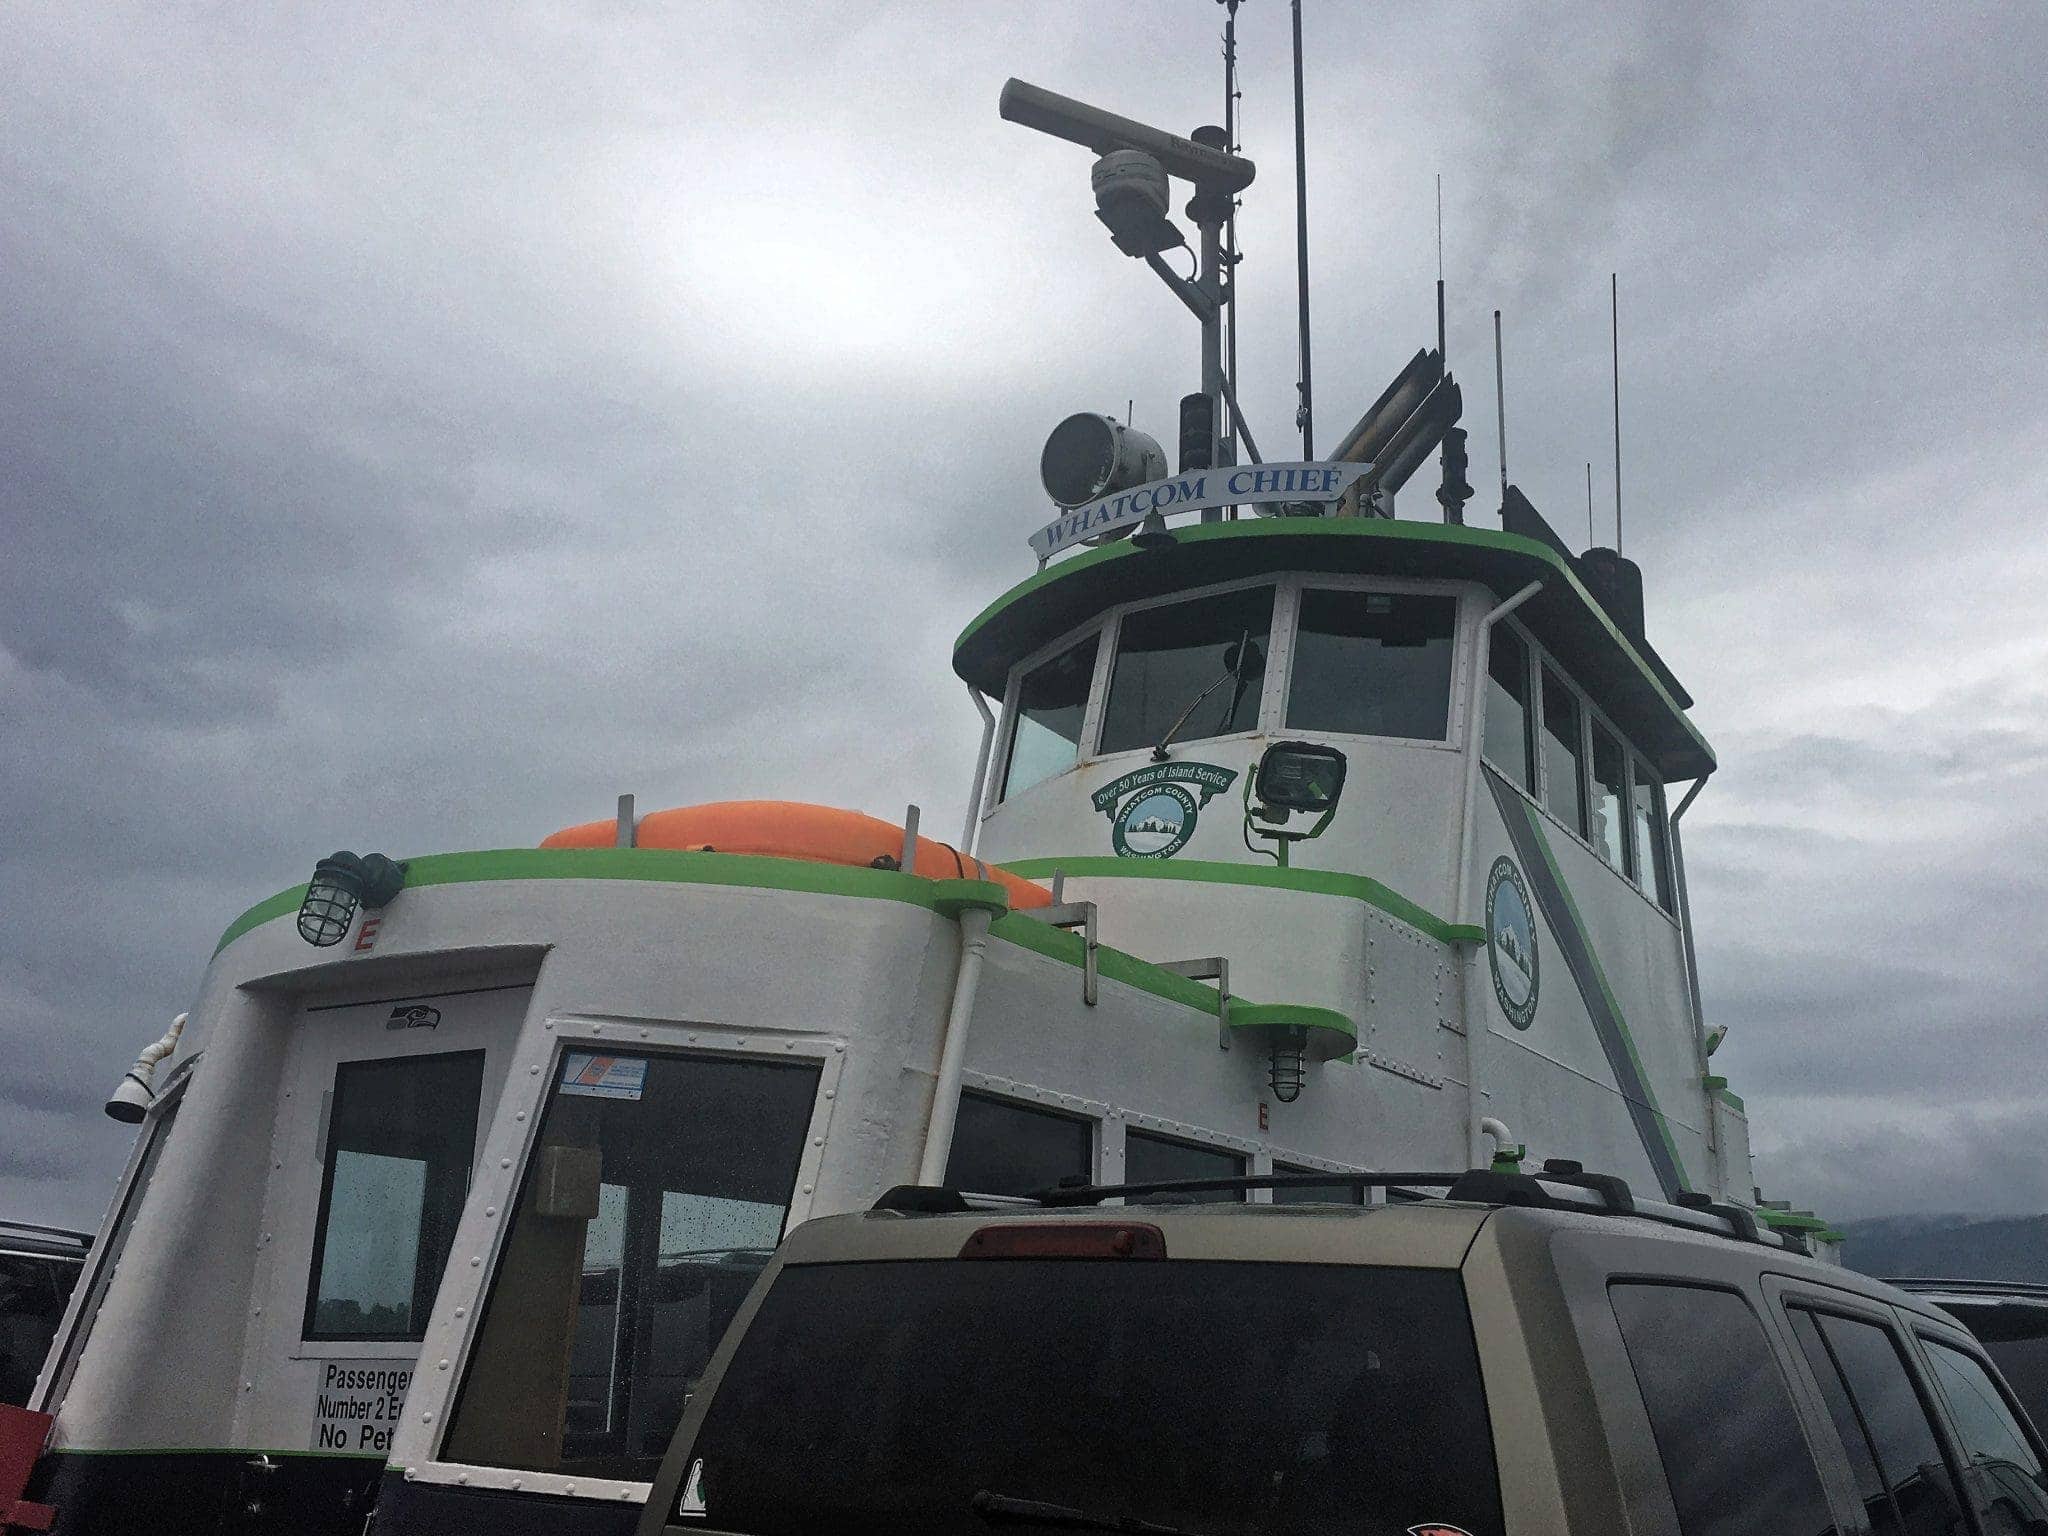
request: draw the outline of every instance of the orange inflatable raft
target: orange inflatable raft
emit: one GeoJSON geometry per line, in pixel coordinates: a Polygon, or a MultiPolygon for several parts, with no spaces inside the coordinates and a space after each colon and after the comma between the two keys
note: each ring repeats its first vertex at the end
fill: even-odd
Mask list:
{"type": "MultiPolygon", "coordinates": [[[[902,851],[903,828],[863,813],[800,802],[736,801],[662,810],[639,817],[635,832],[636,847],[764,856],[863,867],[895,868],[902,851]]],[[[1050,889],[992,865],[980,865],[945,843],[919,836],[913,873],[926,878],[988,878],[1004,886],[1013,909],[1029,909],[1051,905],[1050,889]]],[[[566,828],[547,837],[540,846],[552,849],[614,847],[617,834],[616,820],[602,820],[566,828]]]]}

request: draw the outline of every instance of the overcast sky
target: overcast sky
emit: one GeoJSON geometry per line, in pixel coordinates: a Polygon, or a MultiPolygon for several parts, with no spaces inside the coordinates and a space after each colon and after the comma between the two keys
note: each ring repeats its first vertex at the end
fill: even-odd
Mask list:
{"type": "MultiPolygon", "coordinates": [[[[644,807],[779,794],[957,823],[978,731],[947,658],[957,629],[1028,566],[1043,434],[1071,409],[1124,410],[1165,441],[1197,360],[1185,315],[1092,221],[1085,154],[999,122],[994,102],[1008,74],[1182,128],[1220,116],[1217,4],[873,4],[836,6],[6,6],[0,18],[0,1215],[94,1225],[127,1140],[98,1107],[134,1051],[185,1005],[224,924],[338,846],[408,852],[526,845],[635,791],[644,807]]],[[[1453,366],[1465,380],[1475,485],[1497,485],[1489,314],[1505,310],[1512,477],[1580,544],[1587,459],[1609,540],[1608,272],[1621,272],[1627,551],[1644,563],[1651,638],[1689,686],[1724,766],[1686,821],[1708,1015],[1731,1030],[1718,1062],[1748,1099],[1766,1184],[1832,1215],[2048,1208],[2040,1119],[2048,883],[2048,558],[2039,525],[2048,498],[2047,13],[2036,7],[1348,5],[1306,5],[1316,400],[1326,448],[1433,329],[1434,175],[1443,173],[1453,366]]],[[[1261,167],[1244,215],[1241,396],[1269,456],[1287,447],[1295,380],[1287,6],[1248,0],[1240,15],[1246,151],[1261,167]]]]}

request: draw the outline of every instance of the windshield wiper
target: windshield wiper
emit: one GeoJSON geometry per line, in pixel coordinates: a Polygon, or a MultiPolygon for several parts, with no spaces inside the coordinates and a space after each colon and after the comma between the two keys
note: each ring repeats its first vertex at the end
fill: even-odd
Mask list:
{"type": "Polygon", "coordinates": [[[1152,761],[1161,762],[1168,760],[1168,750],[1175,737],[1202,702],[1227,682],[1234,684],[1229,706],[1218,726],[1219,733],[1234,716],[1243,696],[1248,680],[1263,672],[1264,662],[1262,651],[1246,630],[1241,636],[1240,641],[1225,648],[1223,659],[1225,671],[1195,697],[1168,728],[1152,751],[1152,761]]]}
{"type": "Polygon", "coordinates": [[[1074,1507],[1002,1494],[983,1488],[974,1494],[970,1502],[972,1508],[990,1523],[1010,1523],[1061,1527],[1071,1529],[1130,1533],[1134,1536],[1200,1536],[1182,1528],[1125,1515],[1097,1514],[1074,1507]]]}

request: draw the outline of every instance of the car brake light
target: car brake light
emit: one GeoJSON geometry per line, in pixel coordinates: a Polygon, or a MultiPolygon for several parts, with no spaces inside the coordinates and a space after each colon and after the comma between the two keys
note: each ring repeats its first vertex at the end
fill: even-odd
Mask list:
{"type": "Polygon", "coordinates": [[[959,1258],[1030,1259],[1067,1258],[1086,1259],[1165,1259],[1166,1251],[1163,1234],[1155,1225],[1132,1223],[1031,1223],[1015,1222],[984,1226],[971,1235],[961,1249],[959,1258]]]}

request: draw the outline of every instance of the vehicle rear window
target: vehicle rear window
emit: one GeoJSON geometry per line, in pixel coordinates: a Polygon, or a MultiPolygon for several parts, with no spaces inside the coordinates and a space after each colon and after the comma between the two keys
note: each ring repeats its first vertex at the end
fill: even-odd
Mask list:
{"type": "Polygon", "coordinates": [[[692,1448],[681,1507],[713,1527],[755,1533],[956,1533],[1012,1526],[1140,1521],[1201,1536],[1289,1536],[1289,1532],[1400,1536],[1418,1527],[1449,1526],[1482,1536],[1502,1530],[1498,1484],[1475,1346],[1460,1282],[1452,1272],[1172,1260],[1161,1262],[1063,1260],[921,1261],[789,1267],[768,1294],[719,1386],[692,1448]]]}

